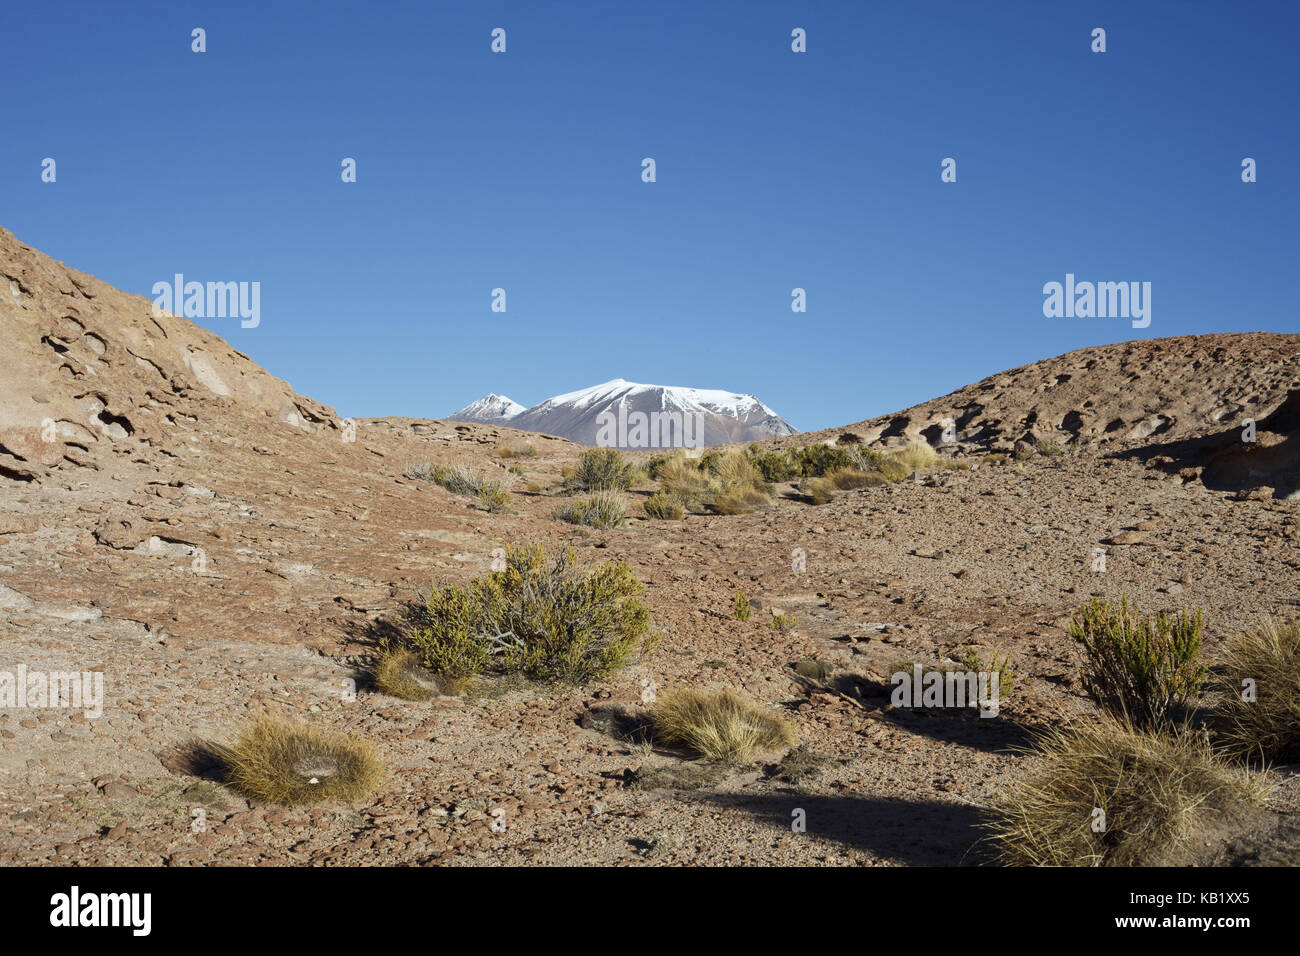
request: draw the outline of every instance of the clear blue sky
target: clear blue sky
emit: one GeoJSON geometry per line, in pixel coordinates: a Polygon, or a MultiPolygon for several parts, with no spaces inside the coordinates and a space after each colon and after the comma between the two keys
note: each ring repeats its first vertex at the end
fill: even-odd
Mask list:
{"type": "Polygon", "coordinates": [[[4,18],[5,131],[0,139],[0,223],[50,255],[142,296],[178,271],[195,280],[261,282],[261,326],[245,330],[232,318],[201,321],[272,372],[345,415],[441,416],[491,390],[526,404],[612,378],[753,392],[801,429],[828,427],[903,408],[1005,369],[1091,344],[1219,330],[1296,331],[1300,2],[1173,2],[615,2],[68,2],[8,3],[4,18]],[[1152,324],[1139,331],[1123,319],[1045,319],[1042,286],[1070,272],[1085,280],[1152,282],[1152,324]],[[808,313],[791,313],[791,288],[807,289],[808,313]],[[507,29],[507,53],[489,52],[492,28],[507,29]],[[807,29],[808,53],[790,52],[792,28],[807,29]],[[342,158],[357,159],[358,182],[340,182],[342,158]],[[1245,156],[1258,160],[1258,183],[1240,182],[1245,156]],[[1092,28],[1107,29],[1107,53],[1090,52],[1092,28]],[[57,159],[57,183],[40,182],[42,158],[57,159]],[[957,183],[940,182],[942,158],[957,159],[957,183]],[[489,311],[492,288],[506,289],[508,312],[489,311]],[[207,53],[190,52],[192,28],[207,30],[207,53]],[[641,182],[641,159],[656,159],[658,182],[641,182]]]}

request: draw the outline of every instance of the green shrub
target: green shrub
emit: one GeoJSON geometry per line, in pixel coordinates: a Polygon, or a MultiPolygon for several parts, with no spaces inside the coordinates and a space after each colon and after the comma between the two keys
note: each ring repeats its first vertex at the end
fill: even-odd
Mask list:
{"type": "Polygon", "coordinates": [[[646,467],[646,472],[648,477],[652,480],[659,480],[661,470],[668,461],[670,457],[662,455],[650,457],[646,467]]]}
{"type": "Polygon", "coordinates": [[[797,449],[793,454],[794,462],[798,467],[801,476],[806,478],[821,477],[828,471],[838,468],[851,468],[855,466],[855,459],[851,447],[815,444],[797,449]]]}
{"type": "Polygon", "coordinates": [[[1300,621],[1288,623],[1275,621],[1231,637],[1225,646],[1222,672],[1215,681],[1223,696],[1216,712],[1224,726],[1225,750],[1240,758],[1291,763],[1300,760],[1300,621]]]}
{"type": "Polygon", "coordinates": [[[791,481],[802,476],[799,465],[788,451],[777,451],[757,452],[751,448],[751,460],[765,481],[774,483],[791,481]]]}
{"type": "Polygon", "coordinates": [[[627,664],[634,654],[652,648],[649,610],[641,599],[645,589],[625,562],[607,562],[584,572],[575,568],[576,552],[568,548],[550,562],[541,546],[509,547],[506,556],[506,569],[471,581],[466,587],[448,585],[433,591],[422,606],[408,616],[409,642],[430,669],[456,678],[481,673],[518,673],[537,681],[579,683],[602,677],[627,664]]]}
{"type": "Polygon", "coordinates": [[[675,498],[662,491],[658,491],[649,497],[643,504],[643,509],[648,517],[660,519],[675,520],[681,520],[684,516],[685,510],[681,502],[675,498]]]}
{"type": "Polygon", "coordinates": [[[487,479],[479,482],[477,497],[479,504],[490,513],[499,513],[504,511],[511,500],[510,485],[509,480],[487,479]]]}
{"type": "Polygon", "coordinates": [[[1183,610],[1176,617],[1161,612],[1153,619],[1141,617],[1125,596],[1118,607],[1094,598],[1068,625],[1068,634],[1084,648],[1083,685],[1100,708],[1117,717],[1125,717],[1137,727],[1147,727],[1170,721],[1204,685],[1206,669],[1200,659],[1201,639],[1201,611],[1189,615],[1183,610]]]}
{"type": "Polygon", "coordinates": [[[798,624],[797,616],[793,614],[786,614],[782,612],[772,614],[771,625],[773,629],[781,633],[789,632],[797,628],[798,624]]]}
{"type": "Polygon", "coordinates": [[[600,529],[611,529],[620,526],[626,517],[626,505],[616,491],[602,491],[596,493],[587,499],[568,502],[556,508],[551,517],[570,523],[600,529]]]}
{"type": "Polygon", "coordinates": [[[752,607],[742,590],[737,589],[734,593],[733,602],[733,615],[735,619],[743,622],[748,620],[752,611],[752,607]]]}
{"type": "Polygon", "coordinates": [[[625,490],[633,483],[637,475],[637,470],[634,464],[627,461],[619,450],[611,448],[589,448],[582,453],[570,481],[571,487],[584,491],[625,490]]]}
{"type": "Polygon", "coordinates": [[[1042,440],[1037,442],[1035,447],[1038,454],[1045,457],[1053,457],[1063,455],[1064,451],[1060,444],[1053,440],[1042,440]]]}

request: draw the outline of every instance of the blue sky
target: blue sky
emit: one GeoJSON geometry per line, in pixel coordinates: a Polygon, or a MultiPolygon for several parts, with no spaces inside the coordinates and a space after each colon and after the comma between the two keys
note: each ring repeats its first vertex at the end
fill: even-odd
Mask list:
{"type": "Polygon", "coordinates": [[[178,271],[191,280],[261,282],[261,325],[244,330],[234,318],[199,320],[297,389],[349,415],[441,416],[491,390],[526,404],[613,378],[754,393],[802,430],[829,427],[904,408],[1002,370],[1092,344],[1191,333],[1296,329],[1296,251],[1300,4],[1289,2],[716,2],[104,3],[44,1],[5,9],[5,134],[0,140],[0,224],[48,254],[142,296],[178,271]],[[1070,272],[1082,280],[1152,282],[1151,326],[1135,330],[1126,319],[1044,318],[1042,286],[1070,272]],[[1242,158],[1258,161],[1258,183],[1241,182],[1242,158]],[[1090,52],[1092,28],[1107,30],[1107,53],[1090,52]],[[342,158],[357,159],[357,183],[340,181],[342,158]],[[944,157],[957,160],[957,183],[939,181],[944,157]],[[790,311],[792,288],[807,290],[807,313],[790,311]],[[191,52],[192,28],[207,30],[207,53],[191,52]],[[506,29],[507,53],[489,51],[494,27],[506,29]],[[657,183],[641,182],[642,158],[656,159],[657,183]],[[793,28],[807,30],[807,53],[790,51],[793,28]],[[40,181],[43,158],[57,160],[57,182],[40,181]],[[495,287],[506,289],[507,312],[489,309],[495,287]]]}

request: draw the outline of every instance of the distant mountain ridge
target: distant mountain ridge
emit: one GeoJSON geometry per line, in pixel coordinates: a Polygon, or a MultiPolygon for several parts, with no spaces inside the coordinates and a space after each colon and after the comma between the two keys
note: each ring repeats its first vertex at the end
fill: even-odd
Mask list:
{"type": "Polygon", "coordinates": [[[490,423],[503,423],[524,412],[526,407],[505,396],[489,392],[489,394],[447,416],[445,420],[490,423]]]}
{"type": "Polygon", "coordinates": [[[642,384],[616,379],[591,387],[551,397],[530,408],[506,414],[502,396],[491,394],[450,415],[450,420],[488,422],[559,436],[581,444],[626,448],[692,447],[767,439],[796,433],[794,428],[755,396],[722,390],[642,384]]]}

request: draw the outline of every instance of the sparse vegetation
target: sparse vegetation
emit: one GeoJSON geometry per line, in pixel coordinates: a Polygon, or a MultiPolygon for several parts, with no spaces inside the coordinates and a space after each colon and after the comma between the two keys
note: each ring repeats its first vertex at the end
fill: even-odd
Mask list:
{"type": "Polygon", "coordinates": [[[1204,734],[1183,728],[1171,733],[1140,728],[1109,718],[1072,727],[1048,730],[1040,738],[1035,761],[1024,775],[1014,777],[1001,792],[988,828],[990,845],[998,862],[1007,865],[1135,866],[1179,862],[1178,855],[1196,836],[1199,825],[1208,820],[1217,822],[1263,800],[1261,784],[1219,762],[1204,734]]]}
{"type": "Polygon", "coordinates": [[[715,485],[701,469],[698,462],[680,454],[670,457],[659,469],[659,479],[662,492],[678,501],[686,508],[700,505],[717,490],[715,485]]]}
{"type": "Polygon", "coordinates": [[[479,482],[477,497],[480,506],[490,513],[496,514],[505,511],[511,499],[510,484],[508,480],[494,479],[486,479],[479,482]]]}
{"type": "Polygon", "coordinates": [[[909,473],[916,471],[923,471],[934,468],[939,464],[940,458],[938,454],[929,443],[922,441],[915,441],[902,448],[890,453],[888,457],[905,467],[909,473]]]}
{"type": "Polygon", "coordinates": [[[528,458],[535,457],[537,453],[536,447],[530,444],[525,444],[521,446],[499,446],[496,450],[497,456],[502,459],[523,458],[528,458]]]}
{"type": "Polygon", "coordinates": [[[1035,447],[1038,455],[1045,457],[1054,457],[1064,455],[1064,450],[1059,443],[1053,440],[1042,440],[1037,442],[1035,447]]]}
{"type": "Polygon", "coordinates": [[[486,672],[518,673],[537,681],[579,683],[604,676],[627,664],[634,654],[653,648],[649,610],[641,600],[644,588],[625,562],[608,562],[586,571],[576,569],[576,553],[570,548],[551,561],[541,546],[507,547],[506,569],[472,581],[465,587],[449,585],[433,591],[424,604],[408,616],[409,641],[429,670],[457,679],[486,672]]]}
{"type": "Polygon", "coordinates": [[[586,492],[612,490],[625,490],[637,480],[638,470],[634,464],[626,460],[619,450],[611,448],[588,448],[581,455],[578,463],[567,483],[572,489],[586,492]]]}
{"type": "Polygon", "coordinates": [[[287,719],[263,713],[251,719],[232,746],[216,748],[216,754],[225,768],[227,784],[245,796],[285,806],[307,803],[318,804],[359,799],[373,792],[383,775],[383,764],[368,743],[287,719]]]}
{"type": "Polygon", "coordinates": [[[505,510],[511,499],[510,490],[512,478],[482,478],[460,465],[444,466],[428,463],[423,463],[407,469],[406,477],[440,485],[450,492],[459,496],[475,498],[483,508],[491,513],[498,513],[505,510]]]}
{"type": "Polygon", "coordinates": [[[744,622],[748,620],[752,611],[752,607],[742,590],[737,589],[734,593],[733,600],[733,616],[736,620],[744,622]]]}
{"type": "Polygon", "coordinates": [[[1273,621],[1234,636],[1225,644],[1222,671],[1216,682],[1223,695],[1217,711],[1224,728],[1223,739],[1228,753],[1243,759],[1290,762],[1300,760],[1300,622],[1273,621]]]}
{"type": "MultiPolygon", "coordinates": [[[[972,708],[986,708],[994,704],[999,708],[1014,694],[1019,676],[1007,659],[995,652],[986,657],[974,648],[968,648],[955,659],[918,661],[906,658],[895,659],[887,665],[886,676],[890,682],[898,674],[906,674],[910,679],[919,664],[923,682],[931,674],[940,674],[945,682],[941,685],[950,691],[959,691],[964,697],[966,706],[972,708]],[[987,675],[987,683],[980,683],[978,675],[987,675]],[[992,679],[993,674],[997,675],[996,696],[992,679]],[[987,693],[990,700],[981,699],[978,693],[987,693]],[[975,683],[971,683],[969,675],[976,675],[975,683]]],[[[920,707],[923,703],[917,700],[912,706],[920,707]]]]}
{"type": "Polygon", "coordinates": [[[715,512],[722,515],[734,515],[751,513],[770,504],[769,496],[757,488],[749,486],[737,486],[726,490],[717,495],[712,503],[712,507],[715,512]]]}
{"type": "Polygon", "coordinates": [[[438,686],[433,676],[420,665],[419,656],[409,648],[383,650],[372,670],[372,678],[375,688],[384,694],[406,700],[419,701],[427,700],[438,692],[438,686]]]}
{"type": "Polygon", "coordinates": [[[658,491],[649,497],[642,505],[644,511],[648,517],[669,520],[680,520],[684,517],[685,509],[680,501],[663,491],[658,491]]]}
{"type": "Polygon", "coordinates": [[[1162,611],[1153,619],[1142,617],[1125,596],[1118,607],[1095,598],[1068,624],[1068,633],[1084,650],[1083,686],[1102,710],[1144,728],[1171,721],[1204,686],[1206,669],[1201,660],[1201,612],[1180,611],[1175,617],[1162,611]]]}
{"type": "Polygon", "coordinates": [[[666,459],[658,469],[661,493],[676,500],[686,509],[707,507],[720,514],[731,515],[751,512],[769,504],[770,489],[761,472],[749,455],[737,448],[711,451],[696,461],[680,454],[666,459]]]}
{"type": "Polygon", "coordinates": [[[1009,698],[1015,690],[1018,682],[1019,676],[1007,657],[996,650],[983,655],[974,647],[965,650],[957,660],[960,669],[969,673],[997,674],[999,699],[1009,698]]]}
{"type": "Polygon", "coordinates": [[[801,471],[789,452],[773,451],[762,452],[758,450],[757,446],[751,446],[750,453],[752,462],[765,481],[773,483],[791,481],[801,477],[801,471]]]}
{"type": "Polygon", "coordinates": [[[762,707],[730,688],[712,691],[684,688],[667,692],[661,696],[653,710],[655,740],[667,746],[683,748],[711,760],[730,762],[747,762],[757,751],[770,751],[794,745],[797,741],[797,731],[791,721],[762,707]]]}
{"type": "Polygon", "coordinates": [[[773,629],[781,633],[785,633],[794,630],[798,625],[798,618],[793,614],[787,614],[783,612],[777,612],[772,615],[771,620],[771,625],[773,629]]]}
{"type": "Polygon", "coordinates": [[[611,490],[597,492],[587,499],[567,502],[554,509],[551,517],[570,523],[600,529],[611,529],[621,526],[626,516],[626,505],[619,493],[611,490]]]}

